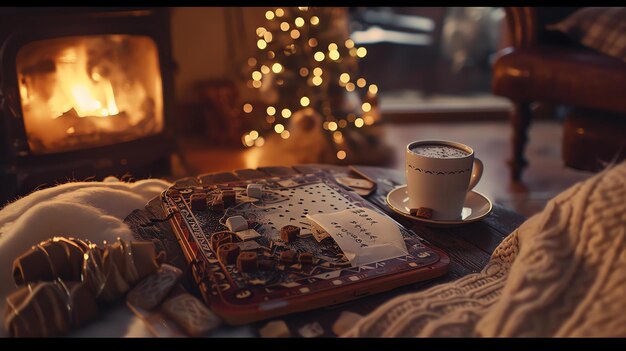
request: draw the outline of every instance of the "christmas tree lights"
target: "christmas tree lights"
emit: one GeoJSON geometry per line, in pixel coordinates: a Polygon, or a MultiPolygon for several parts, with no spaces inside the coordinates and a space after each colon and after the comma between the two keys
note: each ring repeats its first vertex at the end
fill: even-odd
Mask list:
{"type": "Polygon", "coordinates": [[[264,117],[258,128],[249,131],[242,136],[242,142],[246,147],[263,146],[268,133],[276,133],[283,139],[290,138],[290,118],[300,111],[308,116],[322,119],[321,125],[330,143],[334,145],[337,159],[341,160],[347,157],[345,132],[374,124],[378,118],[375,107],[378,88],[358,72],[358,60],[368,55],[365,47],[359,47],[349,38],[346,9],[334,8],[293,7],[289,8],[276,8],[265,12],[266,23],[256,29],[256,55],[248,59],[245,74],[246,84],[249,88],[258,90],[262,102],[253,107],[253,102],[245,102],[241,107],[246,114],[264,117]]]}

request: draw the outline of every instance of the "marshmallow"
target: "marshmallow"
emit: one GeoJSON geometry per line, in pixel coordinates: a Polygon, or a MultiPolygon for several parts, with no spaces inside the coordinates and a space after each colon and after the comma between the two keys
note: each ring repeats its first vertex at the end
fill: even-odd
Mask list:
{"type": "Polygon", "coordinates": [[[245,241],[247,240],[256,238],[262,236],[254,229],[245,229],[247,230],[239,231],[235,233],[240,240],[245,241]]]}
{"type": "Polygon", "coordinates": [[[248,225],[247,221],[244,217],[240,216],[231,216],[233,217],[229,217],[226,221],[226,225],[229,229],[231,231],[235,232],[242,231],[248,229],[248,225]]]}
{"type": "Polygon", "coordinates": [[[259,199],[262,198],[263,189],[263,185],[261,184],[256,184],[252,183],[254,184],[248,184],[246,189],[247,193],[247,196],[259,199]]]}

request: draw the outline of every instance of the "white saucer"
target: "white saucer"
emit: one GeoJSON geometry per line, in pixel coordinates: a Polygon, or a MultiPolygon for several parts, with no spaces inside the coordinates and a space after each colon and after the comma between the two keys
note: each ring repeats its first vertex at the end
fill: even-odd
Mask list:
{"type": "Polygon", "coordinates": [[[396,212],[406,217],[422,222],[427,226],[448,227],[462,225],[480,220],[489,214],[492,210],[492,204],[490,200],[480,193],[473,191],[468,192],[464,204],[460,220],[441,220],[427,219],[414,216],[409,213],[407,186],[403,185],[396,188],[389,192],[387,196],[386,201],[389,207],[396,212]]]}

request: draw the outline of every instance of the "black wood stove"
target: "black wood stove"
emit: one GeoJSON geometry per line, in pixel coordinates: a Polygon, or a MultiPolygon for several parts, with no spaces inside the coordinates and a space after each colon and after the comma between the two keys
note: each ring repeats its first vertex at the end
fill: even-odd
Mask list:
{"type": "Polygon", "coordinates": [[[172,123],[173,95],[170,17],[168,8],[5,8],[0,11],[0,201],[4,202],[40,187],[50,186],[70,180],[99,179],[108,175],[141,177],[165,175],[169,170],[170,155],[174,148],[172,123]]]}

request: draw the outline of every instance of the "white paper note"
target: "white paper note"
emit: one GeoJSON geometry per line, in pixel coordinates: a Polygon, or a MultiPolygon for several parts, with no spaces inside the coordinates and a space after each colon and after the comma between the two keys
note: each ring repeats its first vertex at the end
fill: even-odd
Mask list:
{"type": "Polygon", "coordinates": [[[399,228],[392,220],[373,210],[365,208],[355,208],[334,213],[324,214],[306,215],[312,224],[322,228],[333,237],[348,259],[353,267],[372,263],[401,256],[407,255],[408,252],[399,228]]]}

